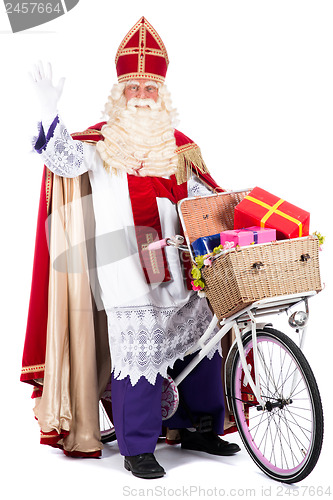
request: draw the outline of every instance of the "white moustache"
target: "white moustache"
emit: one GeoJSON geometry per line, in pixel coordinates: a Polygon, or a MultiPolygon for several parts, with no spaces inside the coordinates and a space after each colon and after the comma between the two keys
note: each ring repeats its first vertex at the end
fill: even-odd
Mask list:
{"type": "Polygon", "coordinates": [[[152,99],[147,98],[147,99],[136,98],[132,98],[127,102],[127,106],[129,109],[138,108],[143,108],[147,107],[151,109],[151,110],[155,110],[160,109],[160,103],[156,102],[152,99]]]}

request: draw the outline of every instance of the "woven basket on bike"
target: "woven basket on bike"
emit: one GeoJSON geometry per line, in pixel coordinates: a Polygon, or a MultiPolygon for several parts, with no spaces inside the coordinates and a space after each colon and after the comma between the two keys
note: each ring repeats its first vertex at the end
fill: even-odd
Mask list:
{"type": "MultiPolygon", "coordinates": [[[[221,319],[229,317],[255,301],[265,298],[304,292],[321,290],[321,284],[318,253],[319,247],[319,242],[317,238],[311,236],[243,247],[238,247],[225,251],[213,261],[212,265],[204,269],[202,274],[205,282],[205,291],[208,299],[217,317],[221,319]]],[[[251,190],[221,193],[214,195],[183,200],[179,204],[180,216],[188,245],[192,244],[197,238],[233,229],[234,217],[234,208],[251,190]]]]}

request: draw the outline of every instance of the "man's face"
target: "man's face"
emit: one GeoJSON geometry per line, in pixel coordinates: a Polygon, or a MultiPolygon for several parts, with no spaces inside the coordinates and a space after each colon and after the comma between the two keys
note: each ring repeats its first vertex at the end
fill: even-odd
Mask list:
{"type": "Polygon", "coordinates": [[[155,103],[158,98],[158,89],[157,85],[144,79],[138,79],[134,81],[127,84],[125,88],[124,93],[126,100],[127,104],[132,98],[145,99],[152,99],[155,103]]]}

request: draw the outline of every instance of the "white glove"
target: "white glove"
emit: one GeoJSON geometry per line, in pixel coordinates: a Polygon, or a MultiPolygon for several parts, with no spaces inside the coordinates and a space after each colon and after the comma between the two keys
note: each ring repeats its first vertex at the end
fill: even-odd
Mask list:
{"type": "Polygon", "coordinates": [[[65,78],[60,79],[57,86],[53,85],[52,78],[52,68],[50,63],[47,63],[45,71],[42,62],[40,62],[34,66],[33,71],[30,75],[41,107],[41,116],[43,125],[46,130],[48,130],[48,126],[52,123],[58,112],[58,102],[62,94],[65,78]]]}

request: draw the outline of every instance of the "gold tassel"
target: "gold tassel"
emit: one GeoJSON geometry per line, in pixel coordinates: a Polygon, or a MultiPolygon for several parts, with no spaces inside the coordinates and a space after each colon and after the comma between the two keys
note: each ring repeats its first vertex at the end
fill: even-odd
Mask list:
{"type": "Polygon", "coordinates": [[[186,182],[190,179],[194,170],[197,175],[199,170],[202,173],[209,173],[204,161],[199,147],[195,143],[190,143],[180,147],[175,151],[178,155],[178,168],[176,174],[177,184],[182,184],[180,183],[186,182]]]}

